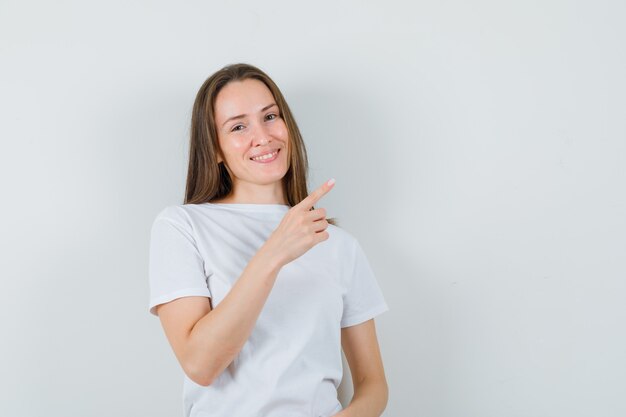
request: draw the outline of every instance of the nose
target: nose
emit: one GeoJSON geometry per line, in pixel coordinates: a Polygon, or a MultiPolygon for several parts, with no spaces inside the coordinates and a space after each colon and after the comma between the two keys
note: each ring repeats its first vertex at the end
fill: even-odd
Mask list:
{"type": "Polygon", "coordinates": [[[263,146],[268,144],[271,140],[271,138],[267,131],[263,126],[259,126],[254,132],[253,141],[253,146],[263,146]]]}

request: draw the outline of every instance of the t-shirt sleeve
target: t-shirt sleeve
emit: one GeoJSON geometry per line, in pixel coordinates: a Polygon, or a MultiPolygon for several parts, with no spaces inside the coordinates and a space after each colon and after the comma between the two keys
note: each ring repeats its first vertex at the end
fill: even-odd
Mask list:
{"type": "Polygon", "coordinates": [[[149,281],[150,287],[149,312],[157,317],[156,306],[184,296],[202,296],[211,297],[204,268],[204,262],[198,249],[191,225],[180,215],[167,216],[168,212],[173,214],[175,207],[166,209],[157,216],[152,225],[150,238],[149,261],[149,281]]]}
{"type": "Polygon", "coordinates": [[[384,312],[389,310],[381,290],[367,258],[359,242],[355,238],[354,243],[351,273],[348,279],[348,286],[343,301],[344,304],[341,322],[341,328],[352,326],[366,321],[384,312]]]}

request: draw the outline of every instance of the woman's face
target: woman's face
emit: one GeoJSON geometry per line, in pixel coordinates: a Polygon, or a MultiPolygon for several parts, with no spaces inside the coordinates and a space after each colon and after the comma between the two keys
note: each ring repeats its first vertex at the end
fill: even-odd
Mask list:
{"type": "Polygon", "coordinates": [[[289,167],[287,158],[289,142],[288,131],[272,93],[264,83],[255,79],[248,79],[241,81],[231,81],[222,88],[215,99],[214,110],[218,140],[223,157],[218,155],[218,162],[224,160],[232,175],[234,189],[254,194],[269,192],[277,196],[282,196],[281,182],[289,167]],[[253,160],[252,158],[263,155],[269,159],[253,160]],[[262,190],[257,185],[272,186],[262,190]]]}

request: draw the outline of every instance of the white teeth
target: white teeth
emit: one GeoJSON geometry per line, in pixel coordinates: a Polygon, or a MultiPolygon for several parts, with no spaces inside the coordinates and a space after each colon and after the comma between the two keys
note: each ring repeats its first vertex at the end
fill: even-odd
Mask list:
{"type": "Polygon", "coordinates": [[[269,159],[275,156],[276,155],[278,151],[275,151],[275,152],[258,157],[252,158],[251,159],[256,161],[260,160],[264,160],[269,159]]]}

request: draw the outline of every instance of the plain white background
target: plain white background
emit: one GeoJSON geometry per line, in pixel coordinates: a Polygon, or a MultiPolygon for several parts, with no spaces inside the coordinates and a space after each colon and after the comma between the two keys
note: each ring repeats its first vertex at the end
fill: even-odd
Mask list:
{"type": "MultiPolygon", "coordinates": [[[[295,114],[310,153],[310,189],[335,176],[338,184],[320,204],[362,243],[391,309],[376,321],[391,394],[385,416],[482,417],[626,416],[626,351],[624,295],[626,291],[626,47],[626,4],[622,1],[499,1],[375,2],[339,1],[297,2],[0,1],[0,181],[2,200],[0,323],[0,416],[181,416],[182,374],[156,318],[148,314],[148,248],[150,224],[163,206],[182,203],[186,169],[190,111],[198,88],[211,73],[229,63],[246,62],[259,66],[275,79],[295,114]]],[[[351,384],[344,378],[342,401],[349,400],[351,384]]]]}

